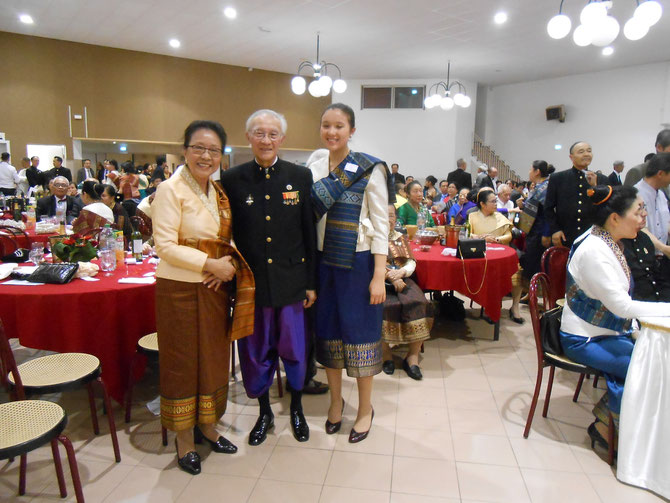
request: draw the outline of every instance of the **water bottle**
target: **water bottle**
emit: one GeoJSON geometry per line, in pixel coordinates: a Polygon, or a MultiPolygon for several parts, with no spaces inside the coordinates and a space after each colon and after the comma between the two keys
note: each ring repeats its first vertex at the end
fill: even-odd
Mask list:
{"type": "Polygon", "coordinates": [[[114,231],[109,224],[105,224],[104,228],[101,231],[99,237],[99,244],[98,249],[101,251],[106,250],[110,250],[115,251],[116,247],[116,239],[114,231]]]}
{"type": "Polygon", "coordinates": [[[425,210],[423,205],[421,205],[417,214],[417,230],[421,230],[425,229],[426,225],[426,223],[425,210]]]}

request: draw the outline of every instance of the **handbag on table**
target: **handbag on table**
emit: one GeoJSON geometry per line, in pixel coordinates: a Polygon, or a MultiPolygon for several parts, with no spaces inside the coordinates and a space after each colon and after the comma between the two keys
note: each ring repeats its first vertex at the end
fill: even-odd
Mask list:
{"type": "Polygon", "coordinates": [[[485,239],[475,238],[462,238],[458,240],[457,249],[457,257],[462,259],[479,258],[485,258],[486,244],[485,239]]]}
{"type": "Polygon", "coordinates": [[[78,263],[58,263],[56,264],[40,264],[31,274],[24,274],[20,272],[20,268],[16,270],[12,273],[11,277],[15,279],[25,280],[34,283],[61,284],[69,283],[73,278],[79,268],[78,263]]]}

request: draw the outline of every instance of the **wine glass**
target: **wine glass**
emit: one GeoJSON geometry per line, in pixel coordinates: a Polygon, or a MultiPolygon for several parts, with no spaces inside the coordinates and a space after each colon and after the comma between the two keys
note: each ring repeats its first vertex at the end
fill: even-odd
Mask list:
{"type": "Polygon", "coordinates": [[[31,249],[29,253],[29,260],[36,265],[39,265],[42,261],[44,257],[44,244],[40,242],[36,242],[31,244],[31,249]]]}
{"type": "Polygon", "coordinates": [[[102,270],[105,271],[105,276],[112,276],[111,271],[114,271],[116,268],[116,250],[104,249],[106,250],[99,251],[100,265],[102,270]]]}

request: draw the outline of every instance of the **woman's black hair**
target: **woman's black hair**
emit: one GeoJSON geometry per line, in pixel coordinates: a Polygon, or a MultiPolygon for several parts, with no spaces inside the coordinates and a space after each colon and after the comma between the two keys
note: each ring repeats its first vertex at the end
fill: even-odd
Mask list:
{"type": "Polygon", "coordinates": [[[82,191],[86,195],[93,200],[99,201],[104,190],[105,190],[105,186],[92,180],[88,180],[83,182],[82,191]]]}
{"type": "Polygon", "coordinates": [[[329,110],[335,109],[340,111],[344,113],[347,117],[350,128],[355,128],[355,117],[354,110],[346,104],[340,103],[333,103],[324,109],[322,116],[329,110]]]}
{"type": "Polygon", "coordinates": [[[495,197],[495,192],[492,190],[479,190],[476,197],[476,203],[479,209],[481,209],[486,202],[488,195],[491,194],[495,197]]]}
{"type": "Polygon", "coordinates": [[[422,187],[421,183],[415,180],[410,181],[405,187],[405,191],[408,197],[412,187],[415,185],[419,186],[422,190],[423,192],[423,187],[422,187]]]}
{"type": "Polygon", "coordinates": [[[112,159],[108,161],[109,163],[109,164],[113,165],[114,168],[113,169],[117,171],[118,171],[119,167],[118,162],[116,160],[112,159]]]}
{"type": "Polygon", "coordinates": [[[110,197],[115,198],[117,194],[117,190],[116,189],[113,185],[109,184],[106,184],[102,186],[104,187],[103,192],[106,192],[110,197]]]}
{"type": "Polygon", "coordinates": [[[542,160],[535,160],[532,164],[532,168],[540,171],[540,175],[542,178],[546,178],[549,174],[548,170],[548,166],[549,166],[546,161],[542,160]]]}
{"type": "Polygon", "coordinates": [[[188,148],[191,143],[192,136],[197,131],[203,129],[209,130],[215,133],[218,137],[221,143],[222,150],[225,149],[227,138],[226,132],[223,127],[219,122],[207,120],[197,120],[190,123],[185,130],[184,135],[184,142],[183,147],[188,148]]]}
{"type": "Polygon", "coordinates": [[[594,223],[602,228],[611,214],[616,213],[623,217],[634,203],[637,197],[637,188],[629,186],[618,186],[600,185],[592,189],[589,189],[588,193],[593,203],[594,215],[594,223]]]}
{"type": "Polygon", "coordinates": [[[133,165],[132,161],[127,161],[123,163],[122,163],[121,167],[123,171],[127,174],[135,174],[136,172],[135,166],[133,165]]]}
{"type": "Polygon", "coordinates": [[[426,181],[430,181],[434,187],[437,182],[437,178],[432,175],[430,175],[426,177],[426,181]]]}

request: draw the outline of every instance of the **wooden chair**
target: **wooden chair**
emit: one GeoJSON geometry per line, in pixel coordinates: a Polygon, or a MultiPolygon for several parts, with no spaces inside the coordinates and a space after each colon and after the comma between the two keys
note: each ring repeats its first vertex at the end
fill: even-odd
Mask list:
{"type": "Polygon", "coordinates": [[[554,305],[558,299],[565,297],[565,291],[567,264],[569,249],[564,247],[554,247],[546,249],[541,259],[541,272],[547,274],[550,284],[551,304],[554,305]]]}
{"type": "Polygon", "coordinates": [[[101,377],[101,365],[99,359],[95,356],[83,353],[58,353],[34,359],[17,366],[8,340],[0,320],[0,379],[8,391],[12,400],[24,400],[27,394],[41,394],[68,390],[85,385],[87,389],[94,433],[99,435],[99,428],[93,388],[93,382],[97,383],[102,390],[104,406],[107,412],[110,433],[116,462],[120,462],[121,458],[111,403],[104,383],[101,377]]]}
{"type": "Polygon", "coordinates": [[[0,257],[2,257],[10,254],[17,250],[19,247],[17,242],[12,235],[0,232],[0,257]]]}
{"type": "MultiPolygon", "coordinates": [[[[136,351],[132,358],[129,371],[128,390],[126,395],[125,414],[125,422],[129,424],[131,417],[132,389],[135,382],[134,374],[136,366],[140,359],[141,355],[153,360],[158,358],[159,351],[157,333],[155,332],[139,339],[136,347],[136,351]]],[[[167,444],[167,431],[165,427],[161,426],[162,442],[165,447],[167,444]]]]}
{"type": "Polygon", "coordinates": [[[67,491],[58,446],[59,441],[65,446],[74,487],[77,503],[84,503],[81,482],[74,450],[68,437],[62,434],[67,422],[67,417],[64,410],[57,404],[52,402],[39,400],[21,400],[0,404],[0,459],[11,459],[20,455],[19,484],[18,495],[25,495],[26,488],[27,453],[50,442],[61,497],[66,498],[67,491]]]}

